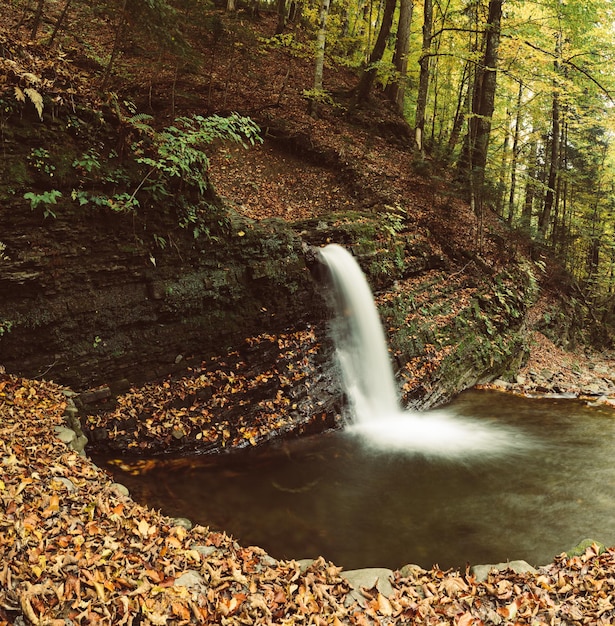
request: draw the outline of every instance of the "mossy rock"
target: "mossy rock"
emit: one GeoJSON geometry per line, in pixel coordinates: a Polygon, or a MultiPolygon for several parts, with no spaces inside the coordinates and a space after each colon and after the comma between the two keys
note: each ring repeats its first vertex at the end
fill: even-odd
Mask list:
{"type": "Polygon", "coordinates": [[[594,540],[590,538],[586,538],[569,550],[565,552],[568,557],[582,556],[587,550],[589,548],[595,545],[599,549],[597,550],[598,554],[605,553],[606,547],[602,542],[594,540]]]}

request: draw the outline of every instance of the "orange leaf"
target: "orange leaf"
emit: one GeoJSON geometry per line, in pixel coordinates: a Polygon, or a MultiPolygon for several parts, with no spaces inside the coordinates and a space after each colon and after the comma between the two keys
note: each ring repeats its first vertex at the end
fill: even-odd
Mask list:
{"type": "Polygon", "coordinates": [[[473,617],[471,613],[467,612],[466,611],[456,622],[456,626],[471,626],[477,621],[475,617],[473,617]]]}

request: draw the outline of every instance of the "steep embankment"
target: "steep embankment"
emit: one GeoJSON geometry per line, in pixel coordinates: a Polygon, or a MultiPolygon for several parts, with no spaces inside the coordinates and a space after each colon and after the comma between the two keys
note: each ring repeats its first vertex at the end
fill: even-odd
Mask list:
{"type": "MultiPolygon", "coordinates": [[[[339,101],[321,108],[318,120],[308,115],[302,92],[311,70],[309,61],[279,46],[226,47],[242,54],[241,73],[231,85],[220,75],[185,70],[173,84],[175,115],[200,113],[193,94],[220,81],[225,106],[253,116],[260,124],[265,142],[247,150],[221,143],[203,145],[211,154],[208,191],[199,195],[183,179],[153,179],[168,162],[161,155],[160,142],[187,142],[187,125],[170,138],[162,129],[170,113],[155,98],[165,89],[164,75],[145,86],[137,77],[144,60],[127,48],[123,63],[136,80],[115,86],[131,93],[132,103],[112,95],[103,101],[95,89],[97,70],[83,47],[73,49],[71,58],[53,48],[30,44],[4,32],[3,97],[7,103],[0,185],[3,255],[0,264],[0,344],[2,365],[11,373],[52,378],[80,389],[107,384],[113,392],[190,366],[201,372],[201,358],[242,349],[246,337],[275,336],[314,329],[321,357],[312,374],[331,364],[324,323],[328,314],[307,266],[305,249],[334,241],[352,248],[376,291],[407,402],[423,407],[442,402],[460,390],[515,367],[524,353],[524,315],[536,292],[536,269],[524,256],[523,241],[513,241],[495,216],[487,214],[480,223],[444,180],[416,175],[403,123],[378,96],[369,108],[353,109],[343,95],[357,77],[341,69],[329,78],[339,101]],[[292,68],[282,90],[272,78],[290,63],[292,68]],[[134,106],[155,112],[155,118],[134,113],[134,106]]],[[[194,433],[170,423],[162,439],[183,448],[199,444],[194,433]]],[[[339,389],[330,373],[323,378],[329,399],[324,424],[339,415],[339,389]]],[[[251,350],[247,371],[254,373],[267,356],[251,350]]],[[[221,49],[216,59],[220,70],[239,65],[221,49]]],[[[251,25],[250,33],[266,34],[273,24],[267,18],[251,25]]],[[[209,406],[224,421],[225,402],[209,406]]],[[[208,108],[215,110],[217,89],[211,87],[208,108]]]]}

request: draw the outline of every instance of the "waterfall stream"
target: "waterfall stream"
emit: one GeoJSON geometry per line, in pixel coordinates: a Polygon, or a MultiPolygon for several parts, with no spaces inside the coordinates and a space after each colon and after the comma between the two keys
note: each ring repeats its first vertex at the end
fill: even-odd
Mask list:
{"type": "Polygon", "coordinates": [[[331,323],[331,330],[346,392],[352,412],[352,421],[346,431],[356,434],[373,447],[389,450],[406,451],[431,456],[454,458],[497,455],[516,450],[525,450],[533,443],[520,432],[497,423],[497,415],[490,421],[474,420],[456,415],[450,408],[424,412],[405,410],[400,405],[396,383],[388,352],[385,335],[371,290],[364,274],[352,254],[338,244],[330,244],[320,250],[321,259],[329,269],[332,297],[336,314],[331,323]]]}
{"type": "Polygon", "coordinates": [[[331,244],[322,249],[320,254],[330,271],[336,315],[332,323],[332,330],[345,387],[357,422],[369,422],[383,415],[396,415],[400,410],[397,391],[384,333],[370,288],[362,271],[352,255],[339,245],[331,244]]]}

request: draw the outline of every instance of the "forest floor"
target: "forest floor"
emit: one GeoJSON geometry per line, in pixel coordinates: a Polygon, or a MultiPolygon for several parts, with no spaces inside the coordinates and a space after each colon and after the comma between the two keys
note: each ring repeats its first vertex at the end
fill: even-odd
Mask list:
{"type": "MultiPolygon", "coordinates": [[[[64,390],[50,382],[26,380],[0,374],[0,624],[23,623],[59,626],[67,623],[98,624],[390,624],[593,624],[612,624],[615,620],[615,549],[600,550],[594,545],[578,556],[561,555],[535,573],[493,572],[481,583],[469,571],[411,568],[394,574],[391,594],[385,596],[376,589],[365,589],[363,607],[352,600],[339,568],[320,558],[304,571],[296,561],[275,561],[258,548],[240,546],[229,536],[197,526],[188,531],[173,520],[132,501],[104,473],[60,442],[54,428],[61,425],[68,400],[64,390]]],[[[211,177],[219,194],[250,219],[278,217],[291,221],[321,216],[336,210],[402,203],[407,207],[409,220],[461,248],[476,239],[476,219],[450,189],[444,177],[423,178],[413,171],[399,120],[382,104],[342,115],[339,109],[324,109],[318,120],[308,115],[301,90],[311,82],[311,68],[280,48],[272,51],[269,64],[256,57],[217,57],[218,64],[199,86],[191,75],[175,84],[172,76],[135,71],[127,54],[122,61],[124,73],[143,77],[143,84],[130,83],[135,99],[168,110],[170,84],[178,91],[175,104],[186,111],[191,103],[178,92],[208,94],[211,110],[224,108],[258,116],[266,138],[265,144],[252,150],[222,147],[212,157],[211,177]],[[244,67],[246,80],[226,80],[237,67],[244,67]],[[310,143],[311,163],[299,158],[306,147],[310,143]],[[222,77],[211,90],[213,73],[222,77]]],[[[523,393],[571,392],[611,401],[615,360],[610,353],[564,352],[536,331],[531,355],[512,391],[523,393]]],[[[328,73],[331,90],[348,90],[356,78],[349,70],[328,73]]],[[[502,263],[495,239],[485,241],[480,254],[494,264],[502,263]]],[[[73,72],[70,84],[86,90],[87,76],[73,72]]],[[[494,230],[500,230],[498,217],[488,214],[487,221],[494,230]]],[[[229,40],[228,47],[240,56],[249,53],[229,40]]],[[[260,27],[273,33],[274,18],[262,21],[260,27]]],[[[163,382],[157,391],[166,394],[163,382]]]]}
{"type": "Polygon", "coordinates": [[[242,547],[228,535],[199,526],[188,530],[178,522],[131,500],[108,476],[57,438],[55,428],[61,426],[67,402],[66,392],[54,384],[2,375],[0,379],[0,462],[3,468],[0,480],[0,624],[20,623],[59,626],[69,623],[94,624],[396,624],[454,624],[461,626],[492,624],[562,625],[567,624],[612,624],[615,617],[615,551],[591,543],[580,554],[556,556],[552,564],[520,574],[509,568],[489,573],[486,580],[479,580],[468,570],[442,570],[435,564],[429,571],[413,565],[392,573],[390,591],[383,593],[377,587],[360,589],[362,603],[350,594],[350,587],[340,568],[320,557],[305,568],[295,561],[275,561],[258,547],[242,547]]]}

